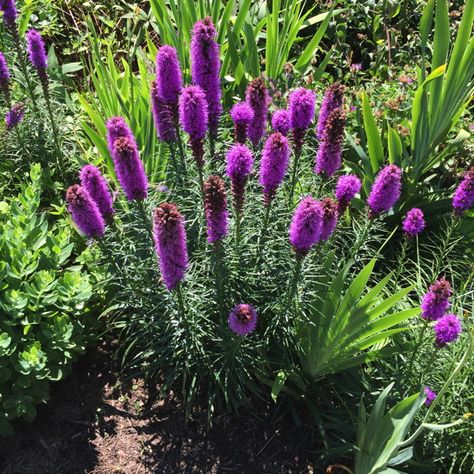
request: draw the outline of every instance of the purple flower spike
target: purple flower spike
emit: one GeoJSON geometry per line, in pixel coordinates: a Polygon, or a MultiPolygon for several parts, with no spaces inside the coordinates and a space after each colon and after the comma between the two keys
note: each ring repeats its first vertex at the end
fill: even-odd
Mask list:
{"type": "Polygon", "coordinates": [[[426,396],[425,404],[426,406],[430,406],[437,396],[436,392],[435,392],[428,386],[424,388],[424,392],[426,396]]]}
{"type": "Polygon", "coordinates": [[[175,204],[171,203],[164,203],[154,210],[153,227],[153,232],[155,244],[155,249],[159,259],[160,270],[164,283],[168,290],[174,290],[177,286],[184,278],[186,270],[188,266],[188,256],[186,244],[186,234],[184,224],[184,218],[179,212],[175,204]]]}
{"type": "Polygon", "coordinates": [[[124,137],[134,139],[133,134],[123,118],[123,117],[118,116],[116,117],[112,117],[108,120],[106,124],[107,132],[107,140],[109,151],[112,156],[113,153],[113,146],[117,138],[124,137]]]}
{"type": "Polygon", "coordinates": [[[335,108],[329,115],[327,119],[316,157],[315,173],[319,174],[324,173],[325,176],[329,178],[340,168],[342,157],[342,147],[346,117],[344,111],[340,108],[335,108]]]}
{"type": "Polygon", "coordinates": [[[208,106],[209,116],[209,127],[211,136],[215,138],[217,135],[217,130],[220,116],[222,112],[220,74],[220,59],[219,46],[216,40],[216,31],[211,19],[208,17],[203,20],[198,21],[193,28],[191,42],[191,73],[193,82],[200,87],[205,93],[208,106]]]}
{"type": "Polygon", "coordinates": [[[88,238],[100,238],[104,235],[105,229],[105,223],[97,205],[91,197],[85,188],[84,188],[76,184],[69,187],[66,193],[66,199],[68,206],[68,210],[70,213],[74,222],[80,231],[88,238]]]}
{"type": "Polygon", "coordinates": [[[281,133],[282,135],[287,136],[291,128],[290,119],[290,114],[288,110],[284,109],[281,109],[274,112],[272,116],[272,128],[276,131],[281,133]]]}
{"type": "Polygon", "coordinates": [[[446,279],[442,278],[429,287],[429,291],[423,296],[421,304],[422,313],[422,317],[427,320],[437,320],[442,317],[450,305],[449,299],[452,292],[450,284],[446,279]]]}
{"type": "Polygon", "coordinates": [[[321,106],[318,120],[317,129],[317,136],[320,141],[323,137],[326,126],[329,116],[334,109],[338,108],[342,108],[344,101],[344,97],[345,87],[339,83],[334,83],[326,90],[321,106]]]}
{"type": "Polygon", "coordinates": [[[231,117],[234,123],[235,133],[235,141],[238,143],[244,144],[247,138],[248,127],[254,117],[254,113],[252,108],[248,104],[244,102],[240,102],[235,104],[232,108],[230,112],[231,117]]]}
{"type": "Polygon", "coordinates": [[[408,236],[412,237],[421,233],[424,229],[426,225],[424,218],[424,215],[421,209],[417,208],[412,208],[407,214],[402,224],[403,226],[403,230],[408,236]]]}
{"type": "Polygon", "coordinates": [[[464,212],[470,209],[474,206],[474,165],[465,174],[463,179],[456,190],[454,194],[452,203],[456,215],[460,216],[464,212]]]}
{"type": "Polygon", "coordinates": [[[368,204],[370,208],[370,213],[371,217],[390,210],[392,208],[399,198],[401,193],[401,184],[402,170],[398,167],[394,165],[388,165],[380,171],[376,177],[369,196],[368,199],[368,204]]]}
{"type": "Polygon", "coordinates": [[[28,53],[29,59],[34,68],[36,68],[40,74],[45,72],[47,68],[47,58],[45,46],[44,42],[40,34],[36,30],[32,29],[33,30],[28,31],[26,35],[28,49],[28,53]]]}
{"type": "Polygon", "coordinates": [[[338,219],[338,203],[334,200],[330,198],[325,198],[321,200],[321,204],[323,211],[323,218],[321,232],[319,239],[321,241],[325,241],[329,239],[333,233],[337,225],[338,219]]]}
{"type": "Polygon", "coordinates": [[[257,322],[257,313],[254,307],[248,304],[238,304],[230,313],[228,319],[228,323],[231,330],[235,333],[240,336],[244,336],[250,333],[255,330],[257,322]]]}
{"type": "Polygon", "coordinates": [[[342,175],[338,180],[336,186],[335,195],[338,202],[338,209],[339,215],[343,214],[349,205],[352,199],[360,192],[361,188],[361,181],[357,176],[353,175],[342,175]]]}
{"type": "Polygon", "coordinates": [[[287,138],[279,132],[275,132],[267,139],[263,149],[260,170],[260,183],[263,187],[265,205],[268,206],[275,196],[277,189],[283,181],[288,165],[290,151],[287,138]]]}
{"type": "Polygon", "coordinates": [[[208,125],[208,106],[205,94],[199,86],[188,86],[183,89],[179,102],[179,113],[181,125],[186,133],[188,133],[194,157],[198,166],[202,167],[204,163],[204,155],[203,140],[207,131],[208,125]]]}
{"type": "Polygon", "coordinates": [[[289,239],[298,257],[305,257],[313,245],[319,241],[322,229],[323,213],[323,209],[320,202],[309,196],[302,200],[296,209],[292,219],[289,234],[289,239]]]}
{"type": "Polygon", "coordinates": [[[249,139],[254,146],[257,146],[265,133],[268,111],[268,107],[270,99],[264,79],[262,77],[258,77],[248,84],[246,92],[246,101],[252,108],[254,112],[254,117],[248,129],[248,135],[249,139]]]}
{"type": "Polygon", "coordinates": [[[21,123],[24,117],[24,105],[21,103],[16,103],[12,108],[7,114],[5,118],[6,126],[7,130],[11,130],[14,128],[20,123],[21,123]]]}
{"type": "Polygon", "coordinates": [[[228,218],[227,203],[225,185],[223,179],[218,176],[209,176],[204,185],[204,202],[207,227],[207,239],[209,243],[214,243],[223,239],[228,233],[228,218]]]}
{"type": "Polygon", "coordinates": [[[237,213],[241,213],[243,208],[245,188],[248,177],[252,169],[253,163],[253,156],[251,151],[244,145],[240,144],[235,144],[228,152],[226,157],[227,161],[226,172],[231,181],[231,189],[234,200],[234,205],[237,213]]]}
{"type": "Polygon", "coordinates": [[[176,113],[177,113],[179,95],[181,92],[183,83],[181,69],[177,54],[176,49],[168,45],[164,45],[159,48],[156,58],[156,93],[159,98],[172,108],[170,109],[176,113]]]}
{"type": "Polygon", "coordinates": [[[291,93],[289,97],[289,104],[290,122],[293,133],[293,139],[295,147],[297,153],[299,153],[303,144],[305,134],[307,129],[310,125],[314,117],[316,97],[315,93],[313,91],[303,88],[298,88],[291,93]]]}
{"type": "Polygon", "coordinates": [[[18,16],[18,13],[15,2],[14,0],[0,0],[0,9],[3,13],[3,18],[5,25],[9,28],[15,28],[16,20],[18,16]]]}
{"type": "Polygon", "coordinates": [[[82,168],[80,175],[81,186],[87,191],[90,196],[96,203],[103,217],[106,221],[111,219],[114,213],[113,206],[113,199],[109,189],[108,183],[98,168],[92,165],[87,165],[82,168]]]}
{"type": "Polygon", "coordinates": [[[139,155],[135,140],[128,137],[120,137],[115,140],[113,147],[113,152],[112,156],[114,163],[116,175],[126,196],[129,201],[146,199],[147,195],[148,181],[145,172],[144,167],[139,155]]]}
{"type": "Polygon", "coordinates": [[[447,314],[438,320],[434,327],[435,337],[436,337],[435,342],[436,347],[440,348],[444,347],[448,344],[457,340],[462,330],[462,326],[461,321],[458,317],[453,314],[447,314]]]}
{"type": "Polygon", "coordinates": [[[159,139],[168,143],[173,142],[177,139],[176,131],[173,114],[172,106],[165,102],[159,95],[159,89],[156,81],[153,81],[151,85],[151,100],[153,116],[156,129],[159,139]]]}
{"type": "Polygon", "coordinates": [[[4,55],[0,51],[0,90],[4,96],[6,104],[10,104],[10,94],[9,87],[10,75],[6,60],[4,55]]]}

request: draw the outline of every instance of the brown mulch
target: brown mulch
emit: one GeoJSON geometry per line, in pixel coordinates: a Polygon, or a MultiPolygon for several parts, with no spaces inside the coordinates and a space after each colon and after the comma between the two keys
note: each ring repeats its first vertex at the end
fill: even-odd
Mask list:
{"type": "Polygon", "coordinates": [[[77,363],[72,374],[64,381],[52,386],[51,399],[47,405],[38,408],[38,417],[31,425],[17,422],[15,436],[4,438],[0,444],[0,471],[4,474],[69,474],[84,473],[109,474],[176,473],[317,473],[324,472],[324,466],[316,464],[317,455],[313,452],[320,442],[316,433],[305,426],[297,427],[289,420],[284,421],[269,409],[257,416],[218,416],[212,428],[206,429],[205,413],[193,415],[192,420],[186,421],[178,399],[171,394],[164,400],[158,400],[150,407],[143,380],[135,380],[125,383],[119,379],[112,369],[108,348],[104,346],[92,352],[77,363]]]}

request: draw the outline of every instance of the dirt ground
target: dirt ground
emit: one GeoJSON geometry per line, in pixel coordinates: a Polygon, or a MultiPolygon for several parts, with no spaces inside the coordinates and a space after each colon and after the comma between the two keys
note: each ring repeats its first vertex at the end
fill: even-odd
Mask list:
{"type": "Polygon", "coordinates": [[[165,400],[159,400],[148,406],[147,391],[142,380],[133,380],[125,385],[118,379],[111,366],[109,351],[104,346],[90,353],[76,364],[71,375],[65,381],[52,386],[52,397],[48,404],[38,408],[38,418],[30,425],[21,422],[16,424],[16,435],[4,439],[0,445],[0,471],[4,474],[69,474],[84,473],[109,474],[176,473],[316,473],[325,472],[325,466],[315,464],[314,448],[318,443],[317,434],[305,427],[297,427],[288,420],[284,421],[269,410],[263,410],[261,416],[219,416],[211,429],[206,428],[204,412],[201,420],[199,414],[186,422],[179,401],[172,394],[165,400]]]}

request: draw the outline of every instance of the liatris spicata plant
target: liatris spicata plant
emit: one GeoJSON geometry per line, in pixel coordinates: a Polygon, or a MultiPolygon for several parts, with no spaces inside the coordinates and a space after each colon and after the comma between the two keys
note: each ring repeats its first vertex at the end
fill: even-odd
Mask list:
{"type": "Polygon", "coordinates": [[[7,28],[11,30],[16,29],[16,20],[18,16],[18,13],[15,2],[14,0],[0,0],[0,9],[3,13],[3,20],[7,28]]]}
{"type": "Polygon", "coordinates": [[[392,208],[399,198],[401,193],[401,184],[402,170],[395,165],[389,165],[385,167],[378,173],[372,186],[370,194],[368,198],[368,204],[370,209],[369,216],[373,217],[383,212],[387,212],[392,208]]]}
{"type": "Polygon", "coordinates": [[[177,135],[175,123],[173,116],[172,106],[167,103],[160,95],[157,81],[152,81],[151,86],[151,99],[152,109],[155,126],[159,139],[170,144],[177,139],[177,135]]]}
{"type": "Polygon", "coordinates": [[[44,42],[40,34],[35,30],[33,29],[28,31],[26,35],[28,50],[28,56],[30,61],[32,65],[37,71],[39,76],[42,83],[47,80],[47,56],[44,42]]]}
{"type": "Polygon", "coordinates": [[[413,237],[421,233],[424,229],[426,225],[424,218],[424,215],[421,209],[417,208],[414,208],[407,212],[402,224],[403,230],[409,237],[413,237]]]}
{"type": "Polygon", "coordinates": [[[289,111],[285,109],[281,109],[274,112],[272,116],[272,128],[277,132],[279,132],[286,137],[291,129],[290,116],[289,111]]]}
{"type": "Polygon", "coordinates": [[[126,196],[129,201],[142,200],[146,198],[148,193],[148,183],[143,164],[140,158],[136,143],[134,139],[130,137],[118,137],[113,144],[113,151],[112,156],[114,163],[115,170],[117,178],[126,196]]]}
{"type": "Polygon", "coordinates": [[[235,142],[243,144],[246,142],[249,124],[251,123],[254,117],[254,113],[252,108],[245,102],[239,102],[234,105],[230,111],[231,118],[234,124],[235,142]]]}
{"type": "Polygon", "coordinates": [[[184,279],[185,274],[188,264],[188,257],[186,243],[186,234],[184,224],[184,219],[174,203],[164,203],[155,209],[153,219],[153,233],[155,245],[155,249],[159,259],[160,270],[164,283],[168,290],[175,290],[180,282],[184,279]]]}
{"type": "Polygon", "coordinates": [[[303,257],[307,255],[313,245],[319,241],[322,229],[324,212],[320,202],[310,196],[306,196],[299,204],[294,213],[290,227],[289,234],[289,240],[295,252],[298,257],[303,257]]]}
{"type": "Polygon", "coordinates": [[[270,100],[267,88],[264,80],[261,76],[253,80],[248,84],[246,92],[246,102],[251,106],[254,113],[254,117],[250,125],[249,124],[248,135],[249,139],[254,146],[257,146],[265,133],[268,111],[268,107],[270,100]]]}
{"type": "Polygon", "coordinates": [[[107,134],[107,142],[109,151],[111,155],[113,154],[114,146],[113,146],[117,138],[124,137],[130,138],[134,140],[133,134],[123,118],[123,117],[118,116],[116,117],[112,117],[108,120],[106,124],[107,134]]]}
{"type": "Polygon", "coordinates": [[[4,97],[5,103],[10,107],[10,89],[9,87],[10,75],[6,60],[4,55],[0,51],[0,90],[4,97]]]}
{"type": "Polygon", "coordinates": [[[324,135],[324,131],[326,127],[327,122],[332,111],[337,108],[342,108],[344,100],[344,95],[345,87],[339,83],[334,83],[326,90],[321,106],[319,115],[318,119],[317,130],[316,134],[319,140],[323,139],[324,135]]]}
{"type": "Polygon", "coordinates": [[[230,313],[228,319],[229,328],[236,334],[240,336],[244,336],[250,333],[255,330],[257,322],[257,313],[254,307],[248,304],[237,304],[230,313]]]}
{"type": "Polygon", "coordinates": [[[264,199],[264,204],[268,207],[275,196],[278,187],[283,181],[287,169],[290,151],[287,138],[279,132],[275,132],[269,136],[265,143],[262,154],[260,170],[260,183],[263,187],[264,199]]]}
{"type": "Polygon", "coordinates": [[[24,108],[24,104],[18,103],[14,105],[6,115],[5,120],[7,130],[11,130],[17,126],[17,125],[23,121],[25,109],[24,108]]]}
{"type": "Polygon", "coordinates": [[[421,304],[422,316],[425,320],[437,320],[441,318],[449,307],[450,304],[449,299],[452,293],[450,284],[446,279],[442,278],[430,286],[428,292],[423,296],[421,304]]]}
{"type": "Polygon", "coordinates": [[[430,406],[437,396],[436,392],[433,391],[430,387],[426,386],[425,388],[424,386],[424,392],[426,396],[425,404],[426,406],[430,406]]]}
{"type": "Polygon", "coordinates": [[[107,181],[98,168],[90,164],[83,167],[80,173],[80,177],[81,185],[95,202],[105,221],[110,221],[114,213],[113,204],[113,200],[107,181]]]}
{"type": "Polygon", "coordinates": [[[474,206],[474,167],[471,167],[466,173],[463,178],[463,179],[457,188],[454,194],[452,204],[456,215],[459,216],[464,212],[470,209],[474,206]]]}
{"type": "Polygon", "coordinates": [[[341,164],[342,147],[346,117],[342,108],[335,108],[330,113],[325,123],[316,157],[315,172],[318,174],[323,174],[329,178],[340,168],[341,164]]]}
{"type": "Polygon", "coordinates": [[[319,239],[320,241],[324,241],[328,240],[333,233],[337,225],[338,219],[338,202],[330,198],[324,198],[321,200],[321,204],[323,211],[321,233],[319,239]]]}
{"type": "MultiPolygon", "coordinates": [[[[209,115],[209,130],[212,144],[217,136],[218,124],[222,111],[221,96],[220,73],[220,59],[219,46],[216,40],[216,32],[215,27],[210,17],[208,17],[203,20],[198,21],[194,26],[192,31],[191,46],[191,73],[193,82],[205,92],[209,115]]],[[[210,154],[213,155],[213,149],[210,154]]]]}
{"type": "Polygon", "coordinates": [[[155,91],[156,95],[170,107],[174,118],[177,119],[178,115],[178,104],[179,98],[183,85],[181,69],[176,49],[168,45],[164,45],[159,48],[156,57],[156,80],[155,91]]]}
{"type": "Polygon", "coordinates": [[[228,233],[228,219],[227,202],[225,184],[222,178],[213,175],[208,177],[204,184],[204,202],[207,227],[207,241],[212,244],[222,240],[228,233]]]}
{"type": "Polygon", "coordinates": [[[234,205],[237,215],[241,214],[243,209],[245,189],[248,177],[252,169],[253,163],[253,156],[251,151],[244,145],[240,144],[235,144],[227,153],[227,161],[226,172],[231,181],[231,189],[234,201],[234,205]]]}
{"type": "Polygon", "coordinates": [[[289,102],[290,125],[293,132],[293,139],[295,147],[295,153],[300,154],[306,132],[314,117],[316,96],[314,92],[308,89],[302,87],[297,89],[290,93],[289,102]]]}
{"type": "Polygon", "coordinates": [[[208,105],[206,101],[206,97],[204,91],[198,86],[188,86],[183,89],[179,102],[179,114],[181,124],[184,130],[189,136],[190,143],[195,161],[197,165],[201,188],[203,187],[202,170],[204,163],[204,153],[203,140],[207,131],[208,125],[208,105]]]}
{"type": "Polygon", "coordinates": [[[445,347],[448,344],[457,340],[462,330],[462,326],[461,322],[459,318],[453,314],[447,314],[439,319],[436,323],[434,327],[435,337],[435,346],[439,348],[445,347]]]}
{"type": "Polygon", "coordinates": [[[361,182],[359,178],[355,175],[343,175],[339,177],[336,185],[335,196],[338,201],[338,210],[340,216],[345,212],[351,201],[361,190],[361,182]]]}
{"type": "Polygon", "coordinates": [[[105,229],[105,223],[103,218],[97,205],[85,188],[77,184],[71,186],[67,189],[66,196],[67,206],[74,222],[78,228],[86,237],[99,239],[104,235],[105,229]]]}

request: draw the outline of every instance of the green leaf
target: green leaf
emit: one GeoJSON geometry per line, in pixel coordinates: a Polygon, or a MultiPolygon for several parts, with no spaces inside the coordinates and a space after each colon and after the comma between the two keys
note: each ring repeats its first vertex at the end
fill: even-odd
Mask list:
{"type": "Polygon", "coordinates": [[[376,174],[384,160],[384,152],[381,137],[374,117],[372,113],[369,100],[366,93],[362,91],[362,108],[365,133],[367,138],[368,152],[373,174],[376,174]]]}

